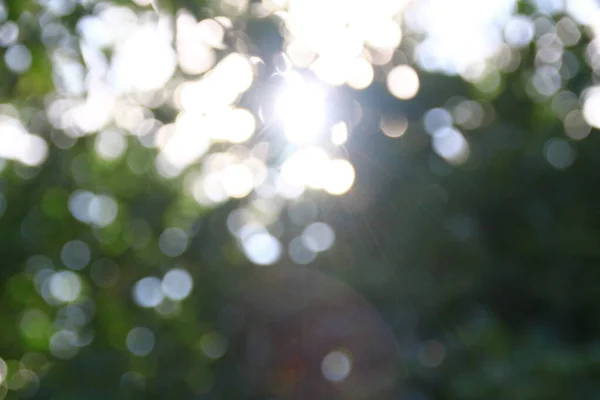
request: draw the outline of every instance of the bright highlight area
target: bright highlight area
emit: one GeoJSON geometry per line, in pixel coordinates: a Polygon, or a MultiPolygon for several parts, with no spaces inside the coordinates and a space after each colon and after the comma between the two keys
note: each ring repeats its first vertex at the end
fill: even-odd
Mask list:
{"type": "Polygon", "coordinates": [[[323,89],[316,84],[307,82],[300,76],[295,74],[290,74],[287,78],[285,87],[277,102],[277,110],[283,122],[285,135],[291,143],[302,144],[310,143],[318,139],[318,135],[323,132],[325,119],[325,94],[323,89]]]}

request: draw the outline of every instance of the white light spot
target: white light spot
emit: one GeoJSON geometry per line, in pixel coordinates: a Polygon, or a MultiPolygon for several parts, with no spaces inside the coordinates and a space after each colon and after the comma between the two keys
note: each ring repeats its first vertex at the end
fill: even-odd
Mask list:
{"type": "Polygon", "coordinates": [[[46,158],[48,154],[48,145],[45,140],[38,136],[29,133],[23,126],[20,120],[0,115],[0,132],[3,132],[0,136],[0,158],[12,160],[16,160],[28,166],[36,166],[42,163],[46,158]]]}
{"type": "Polygon", "coordinates": [[[95,150],[99,156],[106,160],[115,160],[121,156],[127,147],[127,142],[124,136],[120,132],[113,130],[105,130],[98,134],[95,139],[95,150]]]}
{"type": "Polygon", "coordinates": [[[111,224],[117,216],[118,210],[118,206],[115,200],[111,196],[105,195],[94,195],[90,200],[87,211],[87,217],[90,222],[101,227],[105,227],[111,224]]]}
{"type": "Polygon", "coordinates": [[[529,17],[522,15],[517,15],[512,17],[506,24],[504,30],[504,34],[507,44],[514,47],[521,48],[529,45],[534,35],[534,26],[533,22],[529,17]]]}
{"type": "Polygon", "coordinates": [[[135,302],[140,306],[146,308],[155,307],[162,303],[164,296],[162,289],[162,284],[161,280],[155,277],[146,277],[136,283],[133,289],[133,297],[135,302]]]}
{"type": "Polygon", "coordinates": [[[175,71],[177,60],[175,52],[169,41],[168,35],[154,27],[147,25],[135,30],[120,43],[116,50],[112,65],[111,75],[117,87],[123,91],[150,91],[164,87],[175,71]]]}
{"type": "Polygon", "coordinates": [[[387,80],[387,87],[391,94],[400,99],[405,100],[413,98],[419,90],[420,86],[419,78],[415,70],[411,67],[407,65],[400,65],[395,67],[388,73],[387,80]]]}
{"type": "Polygon", "coordinates": [[[50,278],[49,285],[50,294],[57,300],[63,302],[73,302],[80,296],[82,288],[82,284],[78,275],[70,271],[62,271],[57,273],[56,273],[50,278]]]}
{"type": "Polygon", "coordinates": [[[587,90],[584,97],[583,110],[583,116],[586,122],[591,126],[595,128],[600,129],[600,86],[597,86],[587,90]]]}
{"type": "Polygon", "coordinates": [[[365,58],[360,58],[352,62],[349,73],[349,77],[347,80],[348,85],[353,88],[359,90],[367,88],[372,82],[374,77],[374,73],[372,65],[365,58]]]}
{"type": "Polygon", "coordinates": [[[76,190],[70,195],[69,200],[68,207],[72,215],[78,220],[82,222],[87,223],[91,222],[89,212],[89,206],[94,198],[94,194],[88,191],[76,190]]]}
{"type": "Polygon", "coordinates": [[[339,351],[333,351],[326,355],[322,362],[321,367],[322,372],[325,378],[335,383],[343,381],[350,374],[352,366],[352,362],[349,356],[345,352],[339,351]]]}
{"type": "Polygon", "coordinates": [[[256,128],[256,122],[252,113],[245,109],[238,108],[230,111],[227,116],[227,120],[223,122],[223,126],[226,131],[225,138],[232,143],[241,143],[247,141],[253,134],[256,128]]]}
{"type": "Polygon", "coordinates": [[[23,45],[18,44],[12,46],[7,49],[4,56],[5,62],[8,68],[17,73],[22,73],[27,71],[31,67],[32,61],[32,57],[31,53],[29,49],[23,45]]]}
{"type": "Polygon", "coordinates": [[[347,141],[348,137],[348,128],[344,122],[339,122],[333,126],[331,133],[331,140],[334,145],[339,146],[343,144],[347,141]]]}
{"type": "MultiPolygon", "coordinates": [[[[15,43],[19,36],[19,27],[14,21],[8,21],[0,26],[0,45],[6,47],[11,45],[15,43]]],[[[0,15],[4,15],[3,11],[4,9],[0,6],[0,15]]]]}
{"type": "Polygon", "coordinates": [[[222,177],[223,187],[225,191],[230,197],[237,198],[242,198],[247,196],[253,190],[253,175],[251,170],[246,165],[240,164],[235,164],[227,167],[223,172],[222,177]]]}
{"type": "Polygon", "coordinates": [[[259,265],[270,265],[275,263],[280,258],[281,252],[281,245],[278,239],[268,233],[263,231],[251,235],[243,240],[243,247],[246,254],[250,261],[259,265]]]}
{"type": "Polygon", "coordinates": [[[335,195],[341,195],[347,192],[353,185],[355,177],[355,172],[351,163],[345,160],[340,159],[336,160],[332,160],[327,167],[327,169],[323,172],[325,175],[324,189],[330,194],[335,195]]]}
{"type": "Polygon", "coordinates": [[[171,270],[164,275],[162,282],[162,289],[166,297],[176,301],[185,299],[191,292],[193,284],[192,278],[189,272],[181,268],[177,268],[171,270]]]}
{"type": "Polygon", "coordinates": [[[452,164],[462,164],[467,160],[470,153],[469,144],[459,131],[450,127],[449,127],[439,129],[434,135],[433,140],[433,148],[436,153],[447,161],[452,164]]]}

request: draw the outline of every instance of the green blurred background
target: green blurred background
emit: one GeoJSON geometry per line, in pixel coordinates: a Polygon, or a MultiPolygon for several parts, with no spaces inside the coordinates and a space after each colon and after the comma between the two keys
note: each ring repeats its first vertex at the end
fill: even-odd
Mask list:
{"type": "Polygon", "coordinates": [[[228,1],[176,0],[161,2],[159,15],[144,0],[0,0],[0,399],[413,399],[595,399],[600,397],[600,207],[600,135],[600,43],[594,37],[600,27],[600,4],[594,0],[478,1],[228,1]],[[285,103],[284,112],[306,131],[322,108],[325,115],[315,129],[329,132],[310,143],[313,159],[302,153],[308,144],[286,140],[278,106],[285,103]],[[287,104],[278,97],[292,71],[300,71],[300,89],[287,104]],[[303,84],[327,93],[316,111],[311,98],[301,97],[303,84]],[[324,168],[320,156],[338,160],[339,175],[324,168]],[[360,24],[346,37],[338,32],[360,24]]]}

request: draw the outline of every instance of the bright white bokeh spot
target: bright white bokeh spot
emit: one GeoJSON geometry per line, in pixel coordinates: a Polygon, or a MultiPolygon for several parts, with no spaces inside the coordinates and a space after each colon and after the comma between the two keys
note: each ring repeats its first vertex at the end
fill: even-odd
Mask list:
{"type": "Polygon", "coordinates": [[[106,160],[114,160],[120,157],[126,149],[127,145],[127,140],[123,134],[114,130],[105,130],[99,133],[98,133],[95,139],[95,149],[97,154],[102,158],[106,160]]]}
{"type": "Polygon", "coordinates": [[[352,62],[349,73],[349,77],[347,80],[348,85],[353,88],[359,90],[367,88],[372,82],[374,77],[374,73],[373,68],[370,62],[363,58],[359,58],[352,62]]]}
{"type": "Polygon", "coordinates": [[[335,240],[335,234],[332,228],[327,224],[323,222],[314,222],[306,227],[302,233],[302,243],[309,249],[314,252],[322,252],[328,250],[333,244],[335,240]]]}
{"type": "Polygon", "coordinates": [[[533,38],[535,29],[533,22],[530,18],[524,15],[515,15],[509,19],[504,28],[504,36],[507,43],[511,46],[519,48],[527,46],[533,38]]]}
{"type": "Polygon", "coordinates": [[[175,169],[180,170],[197,161],[204,155],[209,148],[211,143],[210,133],[213,129],[208,118],[202,115],[198,115],[187,112],[181,112],[177,118],[175,124],[166,125],[160,128],[156,136],[156,143],[161,151],[160,157],[175,169]]]}
{"type": "Polygon", "coordinates": [[[226,351],[228,346],[228,342],[226,338],[222,335],[216,332],[212,332],[206,334],[201,337],[200,342],[200,347],[203,353],[208,357],[212,359],[216,359],[220,358],[224,355],[226,351]]]}
{"type": "Polygon", "coordinates": [[[328,155],[322,148],[316,147],[310,147],[301,149],[285,160],[281,167],[281,175],[282,179],[293,185],[307,186],[316,189],[323,189],[328,181],[328,173],[331,167],[331,161],[328,155]]]}
{"type": "Polygon", "coordinates": [[[89,206],[94,197],[94,194],[90,192],[81,190],[75,190],[69,198],[68,206],[69,210],[73,216],[78,220],[82,222],[89,223],[91,222],[89,214],[89,206]]]}
{"type": "Polygon", "coordinates": [[[225,106],[231,105],[236,102],[240,95],[249,88],[253,80],[254,68],[250,61],[244,56],[238,53],[234,53],[227,56],[199,80],[186,82],[180,85],[175,94],[175,100],[185,112],[191,112],[196,116],[208,111],[212,111],[221,109],[225,106]]]}
{"type": "Polygon", "coordinates": [[[587,90],[584,96],[582,113],[585,120],[589,125],[595,128],[600,129],[600,86],[596,86],[587,90]]]}
{"type": "Polygon", "coordinates": [[[387,75],[387,87],[391,94],[400,99],[405,100],[411,99],[418,93],[420,86],[419,78],[415,70],[411,66],[405,65],[400,65],[393,68],[387,75]]]}
{"type": "Polygon", "coordinates": [[[178,61],[181,68],[186,74],[195,75],[203,73],[212,68],[217,58],[215,51],[208,46],[198,43],[186,43],[178,45],[178,61]]]}
{"type": "Polygon", "coordinates": [[[242,93],[249,89],[254,79],[254,73],[253,66],[247,57],[239,53],[232,53],[227,56],[216,66],[212,72],[230,88],[238,93],[242,93]]]}
{"type": "Polygon", "coordinates": [[[291,74],[283,91],[278,100],[277,105],[278,112],[284,125],[284,131],[287,138],[293,143],[309,143],[317,138],[324,128],[325,114],[325,95],[323,89],[315,84],[307,82],[299,75],[291,74]]]}
{"type": "Polygon", "coordinates": [[[394,49],[400,45],[402,34],[400,27],[397,22],[391,18],[379,20],[377,24],[373,24],[369,26],[368,35],[366,39],[369,44],[375,48],[384,49],[388,48],[390,49],[394,49]]]}
{"type": "Polygon", "coordinates": [[[498,53],[504,44],[502,37],[502,30],[515,11],[516,0],[457,0],[449,2],[445,0],[431,0],[414,2],[406,16],[405,20],[409,29],[417,32],[425,38],[417,47],[417,60],[424,69],[434,71],[439,71],[450,74],[462,74],[475,65],[482,64],[498,53]]]}
{"type": "Polygon", "coordinates": [[[220,48],[223,46],[223,42],[225,34],[224,26],[215,19],[205,19],[196,24],[196,30],[198,35],[202,40],[206,44],[214,48],[220,48]]]}
{"type": "Polygon", "coordinates": [[[178,301],[186,298],[191,292],[193,285],[193,280],[189,272],[181,268],[175,268],[166,273],[162,281],[162,289],[165,296],[172,300],[178,301]]]}
{"type": "Polygon", "coordinates": [[[137,304],[142,307],[147,308],[155,307],[162,303],[164,297],[164,293],[162,289],[162,282],[159,278],[153,277],[147,277],[140,280],[134,285],[133,292],[133,298],[136,303],[137,304]]]}
{"type": "Polygon", "coordinates": [[[66,243],[61,250],[61,260],[64,265],[68,268],[74,270],[79,270],[84,268],[89,262],[91,258],[91,252],[89,246],[84,242],[79,240],[75,240],[66,243]]]}
{"type": "Polygon", "coordinates": [[[433,137],[433,148],[436,153],[447,161],[452,164],[462,164],[467,160],[470,154],[470,148],[468,143],[462,134],[456,129],[449,127],[445,127],[436,131],[433,137]]]}
{"type": "Polygon", "coordinates": [[[0,132],[3,132],[0,136],[0,159],[16,160],[28,166],[35,166],[39,165],[47,158],[49,150],[47,142],[39,136],[28,133],[21,121],[14,118],[0,115],[0,132]]]}
{"type": "Polygon", "coordinates": [[[127,335],[126,340],[126,344],[129,351],[136,356],[145,356],[149,354],[153,349],[155,344],[155,337],[153,332],[147,328],[143,327],[134,327],[127,335]]]}
{"type": "Polygon", "coordinates": [[[340,159],[335,160],[331,160],[326,170],[322,171],[325,177],[324,189],[330,194],[335,195],[341,195],[347,192],[353,185],[355,178],[355,173],[354,168],[351,163],[346,160],[340,159]]]}
{"type": "Polygon", "coordinates": [[[136,29],[121,42],[117,47],[112,64],[111,76],[116,87],[123,91],[149,91],[163,88],[176,70],[177,60],[175,52],[169,41],[169,37],[166,32],[151,25],[147,24],[136,29]]]}
{"type": "Polygon", "coordinates": [[[68,15],[72,13],[77,3],[77,0],[46,0],[40,2],[49,12],[57,16],[64,16],[68,15]]]}
{"type": "Polygon", "coordinates": [[[82,281],[76,273],[69,271],[61,271],[52,275],[49,281],[49,290],[52,297],[61,302],[72,302],[78,299],[82,290],[82,281]]]}
{"type": "Polygon", "coordinates": [[[182,229],[178,228],[168,228],[159,236],[159,246],[162,252],[166,255],[170,257],[176,257],[182,254],[187,248],[189,244],[189,239],[187,234],[182,229]]]}
{"type": "Polygon", "coordinates": [[[220,178],[220,174],[210,172],[202,179],[198,179],[194,187],[194,198],[201,204],[217,204],[225,201],[229,199],[229,196],[223,187],[223,183],[220,178]]]}
{"type": "Polygon", "coordinates": [[[254,177],[252,172],[248,166],[240,164],[229,165],[223,172],[222,177],[223,188],[230,197],[237,198],[242,198],[247,196],[252,190],[254,185],[253,184],[254,177]]]}
{"type": "Polygon", "coordinates": [[[4,56],[7,67],[13,71],[17,73],[22,73],[27,71],[31,67],[32,61],[32,57],[31,53],[29,49],[23,45],[19,44],[11,46],[7,49],[4,56]]]}
{"type": "Polygon", "coordinates": [[[96,225],[101,227],[105,227],[113,223],[118,213],[118,205],[114,198],[108,195],[96,195],[91,200],[87,211],[89,220],[96,225]]]}
{"type": "Polygon", "coordinates": [[[350,63],[350,60],[330,55],[324,55],[319,57],[312,63],[311,68],[314,72],[316,77],[327,84],[333,86],[339,86],[345,83],[348,79],[350,63]]]}
{"type": "Polygon", "coordinates": [[[249,237],[243,239],[243,248],[248,259],[252,262],[259,265],[270,265],[278,261],[281,255],[281,245],[278,239],[265,231],[261,231],[248,236],[249,237]]]}
{"type": "Polygon", "coordinates": [[[331,134],[331,140],[334,145],[339,146],[343,144],[347,141],[348,137],[348,129],[347,125],[343,122],[339,122],[332,127],[331,134]]]}
{"type": "MultiPolygon", "coordinates": [[[[9,46],[15,43],[18,39],[20,30],[18,24],[13,21],[5,21],[0,28],[0,45],[5,46],[9,46]]],[[[3,8],[0,8],[0,15],[4,16],[3,21],[5,18],[5,13],[3,8]]]]}
{"type": "Polygon", "coordinates": [[[192,75],[200,74],[205,72],[212,68],[216,61],[217,57],[216,52],[210,47],[220,47],[222,43],[224,32],[223,28],[219,23],[214,20],[208,19],[198,22],[192,16],[187,13],[179,13],[176,20],[177,32],[177,36],[176,45],[179,64],[183,72],[192,75]]]}
{"type": "Polygon", "coordinates": [[[256,121],[253,114],[245,109],[237,108],[230,111],[227,117],[227,121],[224,121],[223,128],[225,132],[225,138],[232,143],[241,143],[247,141],[253,134],[256,128],[256,121]]]}
{"type": "Polygon", "coordinates": [[[334,351],[327,354],[324,358],[321,364],[321,371],[326,379],[335,383],[343,381],[350,374],[352,367],[352,362],[350,357],[345,352],[339,351],[334,351]]]}

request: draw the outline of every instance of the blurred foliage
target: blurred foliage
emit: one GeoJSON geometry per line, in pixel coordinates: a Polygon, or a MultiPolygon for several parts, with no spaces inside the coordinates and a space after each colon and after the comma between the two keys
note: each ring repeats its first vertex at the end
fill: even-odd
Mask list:
{"type": "MultiPolygon", "coordinates": [[[[332,111],[354,129],[342,149],[357,171],[353,188],[342,197],[311,190],[300,198],[265,206],[285,210],[269,225],[286,244],[303,231],[292,218],[293,209],[309,213],[311,221],[324,221],[335,230],[335,244],[304,266],[285,253],[273,266],[257,266],[248,260],[244,245],[231,234],[231,214],[245,205],[244,196],[211,204],[201,203],[185,190],[190,175],[169,176],[154,165],[160,150],[134,135],[123,135],[123,155],[106,159],[99,150],[97,130],[76,136],[53,123],[49,105],[64,91],[55,57],[58,51],[92,70],[82,49],[80,21],[112,3],[158,20],[145,2],[113,1],[3,0],[0,33],[0,114],[18,118],[26,129],[51,143],[43,164],[0,159],[0,398],[87,399],[393,398],[398,399],[596,399],[600,390],[596,374],[600,372],[600,299],[597,295],[600,221],[597,159],[600,137],[581,111],[585,89],[598,83],[598,61],[593,62],[593,29],[572,22],[581,38],[560,51],[563,64],[574,65],[551,93],[535,92],[535,75],[541,66],[539,40],[511,50],[517,66],[505,66],[477,79],[429,70],[408,57],[420,35],[405,35],[396,56],[418,69],[420,88],[414,98],[391,95],[385,76],[393,69],[392,60],[376,68],[374,82],[362,91],[339,85],[331,89],[332,111]],[[361,382],[352,375],[338,387],[323,380],[319,368],[324,349],[317,347],[288,357],[289,343],[307,327],[325,320],[357,340],[344,344],[355,353],[355,368],[367,370],[361,382]],[[460,105],[480,116],[461,120],[470,151],[466,160],[435,148],[435,137],[426,126],[431,110],[445,110],[460,125],[460,105]],[[248,354],[254,332],[267,331],[273,353],[284,360],[272,371],[248,354]],[[32,62],[21,70],[8,67],[7,52],[17,43],[27,47],[32,62]],[[405,125],[400,134],[387,133],[381,116],[405,125]],[[18,25],[18,37],[4,44],[12,23],[18,25]],[[334,318],[347,312],[357,317],[349,321],[334,318]],[[48,7],[66,7],[64,12],[48,12],[48,7]],[[85,203],[86,211],[78,211],[77,198],[85,203]],[[289,276],[268,275],[292,269],[289,276]]],[[[280,23],[275,17],[237,12],[238,1],[215,3],[194,0],[178,0],[160,5],[168,14],[184,8],[197,20],[227,14],[234,23],[215,59],[220,61],[233,50],[259,58],[254,84],[238,102],[258,114],[275,86],[270,76],[280,68],[283,42],[280,23]]],[[[551,25],[564,21],[564,12],[540,12],[540,5],[557,2],[519,2],[519,13],[551,25]]],[[[172,122],[178,113],[168,101],[156,105],[137,93],[146,113],[164,125],[172,122]]],[[[291,150],[273,133],[277,130],[266,123],[254,135],[275,149],[274,164],[291,150]]],[[[0,125],[0,155],[10,154],[7,130],[9,125],[0,125]]],[[[164,90],[172,94],[173,85],[195,75],[178,69],[164,90]]],[[[218,142],[210,152],[239,151],[218,142]]],[[[186,171],[201,173],[205,167],[191,163],[186,171]]]]}

